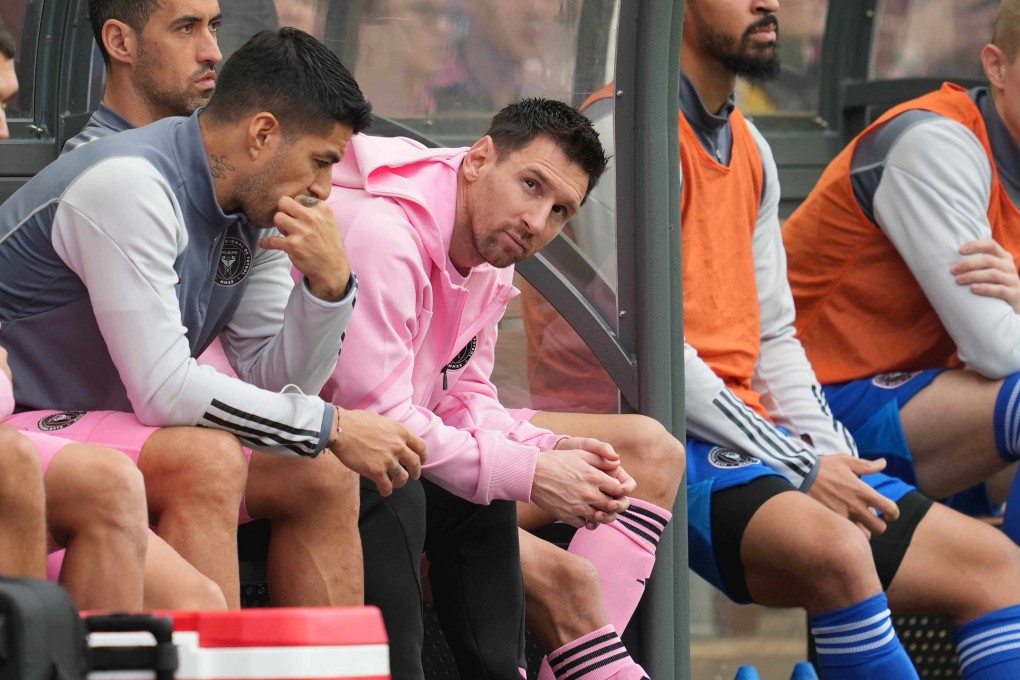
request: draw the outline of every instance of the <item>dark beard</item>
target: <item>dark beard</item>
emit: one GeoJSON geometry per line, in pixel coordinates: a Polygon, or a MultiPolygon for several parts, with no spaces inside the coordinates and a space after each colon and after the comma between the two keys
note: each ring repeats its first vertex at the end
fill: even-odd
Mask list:
{"type": "Polygon", "coordinates": [[[737,46],[732,39],[707,26],[703,27],[701,38],[708,54],[719,62],[731,73],[752,82],[760,82],[773,79],[780,73],[780,61],[776,47],[777,43],[773,43],[768,51],[757,51],[753,45],[751,35],[760,28],[767,26],[776,26],[778,35],[778,24],[774,16],[770,15],[758,21],[746,30],[737,46]]]}

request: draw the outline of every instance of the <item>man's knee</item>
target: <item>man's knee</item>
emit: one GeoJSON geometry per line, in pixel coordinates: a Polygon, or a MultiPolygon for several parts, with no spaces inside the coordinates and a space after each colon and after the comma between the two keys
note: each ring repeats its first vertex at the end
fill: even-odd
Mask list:
{"type": "Polygon", "coordinates": [[[171,504],[205,512],[215,509],[234,514],[242,498],[247,478],[247,463],[240,442],[230,433],[200,428],[170,428],[156,433],[143,447],[139,460],[139,466],[145,474],[146,486],[154,512],[162,512],[171,504]]]}
{"type": "Polygon", "coordinates": [[[57,530],[73,533],[88,532],[114,533],[139,545],[144,545],[147,528],[145,490],[142,474],[129,457],[118,451],[96,446],[73,444],[62,449],[51,464],[46,476],[47,510],[51,524],[55,523],[57,530]]]}
{"type": "Polygon", "coordinates": [[[326,451],[313,459],[280,457],[254,453],[250,464],[246,501],[249,512],[254,517],[276,520],[300,519],[309,516],[319,516],[327,512],[332,517],[344,517],[349,519],[352,528],[356,525],[359,508],[359,476],[326,451]]]}
{"type": "Polygon", "coordinates": [[[674,498],[685,468],[685,447],[655,419],[640,415],[622,416],[621,427],[627,431],[626,450],[621,452],[624,467],[632,474],[640,477],[638,493],[643,497],[654,499],[662,498],[670,501],[674,498]]]}
{"type": "Polygon", "coordinates": [[[749,590],[755,601],[770,606],[802,606],[812,612],[829,611],[854,603],[881,590],[868,539],[852,522],[830,511],[819,508],[814,512],[797,518],[795,528],[791,523],[792,514],[779,522],[757,523],[752,519],[742,545],[741,556],[749,590]]]}

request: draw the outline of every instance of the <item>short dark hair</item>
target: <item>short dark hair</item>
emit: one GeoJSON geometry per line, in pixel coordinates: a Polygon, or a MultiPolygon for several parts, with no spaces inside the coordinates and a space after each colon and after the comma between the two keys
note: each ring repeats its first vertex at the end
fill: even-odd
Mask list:
{"type": "Polygon", "coordinates": [[[608,159],[599,138],[589,119],[572,106],[556,100],[540,98],[527,98],[506,106],[493,117],[487,135],[492,138],[497,154],[501,157],[525,147],[538,137],[545,136],[553,140],[569,159],[587,172],[589,181],[585,198],[597,184],[607,167],[608,159]]]}
{"type": "Polygon", "coordinates": [[[10,60],[15,58],[16,50],[16,45],[14,40],[1,18],[0,19],[0,55],[10,60]]]}
{"type": "Polygon", "coordinates": [[[356,134],[371,124],[371,109],[355,79],[334,53],[312,36],[296,28],[286,27],[275,31],[262,31],[254,36],[231,56],[221,70],[214,93],[204,113],[216,122],[231,123],[261,111],[269,111],[280,121],[285,135],[291,136],[329,129],[334,123],[342,123],[352,128],[356,134]]]}
{"type": "Polygon", "coordinates": [[[159,0],[89,0],[88,9],[88,14],[96,43],[103,57],[106,67],[110,66],[110,56],[103,41],[102,34],[103,28],[107,21],[112,20],[122,21],[139,33],[143,31],[152,15],[158,8],[159,0]]]}

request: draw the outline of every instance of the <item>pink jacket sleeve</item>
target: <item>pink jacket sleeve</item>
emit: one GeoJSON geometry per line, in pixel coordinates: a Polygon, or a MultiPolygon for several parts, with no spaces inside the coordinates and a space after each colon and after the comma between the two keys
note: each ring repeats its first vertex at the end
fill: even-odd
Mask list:
{"type": "Polygon", "coordinates": [[[430,389],[435,376],[415,376],[415,353],[432,349],[421,347],[417,328],[433,314],[430,284],[418,238],[401,209],[387,200],[369,201],[353,218],[337,216],[351,223],[343,239],[354,267],[359,275],[359,295],[336,370],[321,395],[346,408],[371,410],[398,421],[425,440],[429,454],[423,473],[431,480],[453,493],[476,503],[487,503],[496,499],[529,500],[540,449],[511,440],[498,431],[473,426],[453,427],[432,411],[415,404],[419,391],[430,389]]]}

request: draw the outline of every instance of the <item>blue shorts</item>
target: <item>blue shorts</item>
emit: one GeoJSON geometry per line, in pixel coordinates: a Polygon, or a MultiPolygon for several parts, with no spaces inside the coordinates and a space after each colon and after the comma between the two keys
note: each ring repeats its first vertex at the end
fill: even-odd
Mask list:
{"type": "MultiPolygon", "coordinates": [[[[687,438],[687,458],[688,541],[690,566],[702,577],[735,601],[745,603],[749,601],[746,597],[730,592],[723,581],[717,561],[712,532],[712,497],[715,493],[765,477],[772,476],[785,480],[781,475],[751,456],[693,438],[687,438]]],[[[897,502],[914,488],[900,480],[884,474],[867,475],[861,479],[885,496],[897,502]]],[[[789,490],[796,489],[790,484],[789,490]]]]}
{"type": "MultiPolygon", "coordinates": [[[[911,372],[900,372],[880,374],[871,378],[824,386],[823,390],[834,417],[845,425],[856,440],[861,457],[869,459],[886,458],[887,464],[885,472],[916,487],[918,483],[914,463],[900,421],[899,410],[947,368],[911,372]]],[[[965,514],[976,516],[996,515],[1002,509],[991,502],[986,485],[982,483],[943,500],[943,503],[965,514]]]]}

